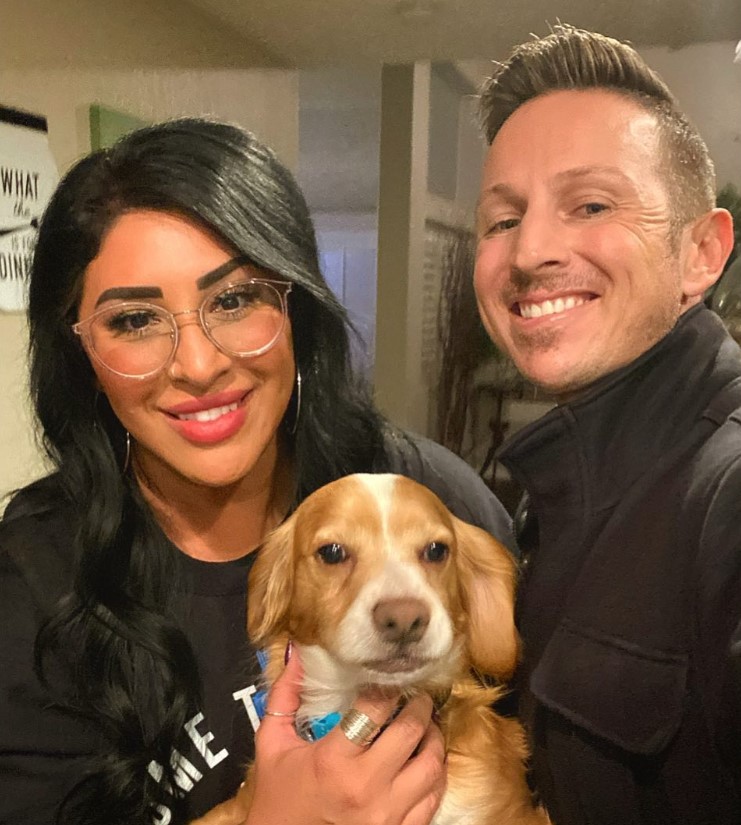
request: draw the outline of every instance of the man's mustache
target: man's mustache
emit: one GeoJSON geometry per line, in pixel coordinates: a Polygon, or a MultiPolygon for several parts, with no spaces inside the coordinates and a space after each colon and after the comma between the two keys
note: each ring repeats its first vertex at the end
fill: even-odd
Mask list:
{"type": "Polygon", "coordinates": [[[556,271],[544,273],[525,270],[515,267],[511,267],[510,280],[504,291],[504,297],[507,304],[512,304],[535,289],[546,292],[595,292],[595,277],[588,278],[578,273],[562,271],[556,271]]]}

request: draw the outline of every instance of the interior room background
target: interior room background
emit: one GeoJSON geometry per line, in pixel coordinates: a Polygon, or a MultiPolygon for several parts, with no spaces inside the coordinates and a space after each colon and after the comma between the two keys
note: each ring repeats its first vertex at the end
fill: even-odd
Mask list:
{"type": "MultiPolygon", "coordinates": [[[[347,308],[359,334],[353,356],[372,381],[379,404],[398,424],[447,442],[493,482],[506,485],[490,461],[493,446],[550,405],[522,381],[478,329],[469,291],[461,303],[455,285],[470,280],[472,218],[484,148],[475,123],[475,91],[492,66],[531,31],[547,33],[547,22],[559,19],[632,40],[649,63],[662,74],[708,142],[725,195],[732,199],[741,187],[741,63],[733,58],[741,33],[741,0],[658,0],[649,6],[609,0],[597,11],[579,0],[533,4],[519,13],[484,0],[241,0],[128,0],[4,0],[0,8],[0,104],[46,117],[50,148],[60,174],[91,146],[90,106],[99,104],[146,123],[185,114],[209,115],[239,123],[270,144],[297,175],[314,214],[324,274],[347,308]]],[[[22,312],[0,312],[0,496],[44,473],[44,460],[36,442],[26,380],[26,327],[22,312]]]]}

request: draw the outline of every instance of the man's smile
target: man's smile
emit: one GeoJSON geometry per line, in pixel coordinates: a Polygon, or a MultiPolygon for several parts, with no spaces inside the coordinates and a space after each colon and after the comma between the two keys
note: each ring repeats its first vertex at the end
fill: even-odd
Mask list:
{"type": "Polygon", "coordinates": [[[516,314],[526,319],[537,318],[544,316],[560,313],[573,309],[586,303],[597,296],[592,296],[580,294],[561,297],[546,300],[538,302],[532,301],[521,301],[517,302],[512,305],[512,311],[516,314]]]}

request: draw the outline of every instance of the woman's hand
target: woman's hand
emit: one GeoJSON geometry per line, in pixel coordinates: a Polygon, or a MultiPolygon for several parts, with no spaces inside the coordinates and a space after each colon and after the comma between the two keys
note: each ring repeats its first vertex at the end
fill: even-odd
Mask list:
{"type": "MultiPolygon", "coordinates": [[[[256,761],[250,785],[232,801],[231,815],[239,816],[246,808],[239,808],[241,797],[249,810],[245,820],[199,820],[199,825],[258,825],[428,825],[441,802],[446,780],[442,734],[431,720],[432,704],[428,696],[412,699],[369,747],[362,747],[348,740],[338,726],[317,743],[307,743],[295,733],[292,716],[266,716],[256,736],[256,761]]],[[[302,673],[298,657],[295,653],[286,669],[270,690],[268,710],[292,714],[300,705],[299,689],[302,673]]],[[[397,705],[398,695],[375,694],[362,696],[353,705],[380,724],[390,717],[397,705]]]]}

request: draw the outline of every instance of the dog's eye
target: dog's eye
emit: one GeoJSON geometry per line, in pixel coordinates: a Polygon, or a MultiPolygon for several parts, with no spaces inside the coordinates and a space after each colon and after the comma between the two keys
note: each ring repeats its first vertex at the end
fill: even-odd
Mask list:
{"type": "Polygon", "coordinates": [[[346,552],[343,546],[337,543],[331,543],[333,544],[322,545],[316,552],[320,559],[327,564],[333,565],[341,563],[346,560],[347,556],[346,552]]]}
{"type": "Polygon", "coordinates": [[[426,561],[436,563],[442,562],[449,556],[449,546],[442,542],[432,542],[424,548],[421,555],[423,560],[426,561]]]}

